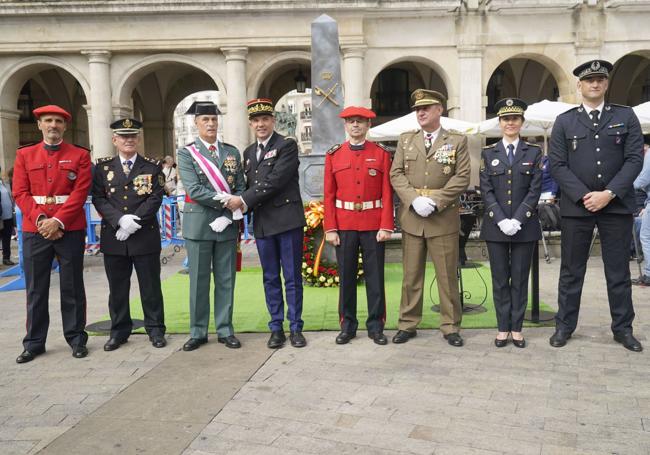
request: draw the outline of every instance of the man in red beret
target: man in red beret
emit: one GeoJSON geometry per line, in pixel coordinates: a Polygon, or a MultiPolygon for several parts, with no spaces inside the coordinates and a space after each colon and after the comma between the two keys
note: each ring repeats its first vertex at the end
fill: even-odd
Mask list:
{"type": "Polygon", "coordinates": [[[327,241],[335,246],[340,278],[339,307],[341,330],[336,339],[336,344],[345,344],[355,337],[358,324],[356,312],[357,306],[357,276],[359,248],[361,248],[368,306],[368,318],[366,322],[369,337],[378,345],[387,345],[387,339],[383,332],[385,320],[384,259],[385,241],[389,239],[394,228],[393,211],[393,196],[390,180],[391,156],[388,149],[365,139],[375,113],[369,109],[351,106],[344,109],[339,116],[345,120],[345,128],[350,140],[342,144],[338,144],[329,149],[326,156],[324,180],[324,228],[327,241]]]}
{"type": "Polygon", "coordinates": [[[84,206],[91,183],[91,161],[88,149],[63,142],[63,135],[71,118],[70,114],[58,106],[51,105],[38,108],[33,111],[43,138],[41,142],[19,148],[16,154],[13,184],[13,196],[23,215],[23,265],[25,273],[27,300],[27,333],[23,341],[24,350],[16,359],[16,363],[25,363],[44,353],[49,322],[48,302],[51,266],[56,256],[60,269],[61,309],[64,335],[75,358],[84,358],[88,353],[86,346],[88,336],[85,331],[86,317],[86,302],[83,278],[83,262],[86,224],[84,206]]]}

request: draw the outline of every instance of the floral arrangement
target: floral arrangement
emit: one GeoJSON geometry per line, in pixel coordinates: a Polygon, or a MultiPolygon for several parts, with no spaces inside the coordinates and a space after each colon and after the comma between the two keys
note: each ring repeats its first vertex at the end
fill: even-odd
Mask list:
{"type": "MultiPolygon", "coordinates": [[[[325,236],[323,230],[324,207],[321,201],[311,201],[305,208],[306,225],[304,229],[302,274],[303,282],[307,285],[318,287],[337,287],[339,284],[338,265],[322,258],[322,254],[325,244],[325,236]],[[320,244],[316,246],[316,237],[320,234],[322,237],[320,244]]],[[[364,273],[361,266],[357,273],[357,280],[361,279],[364,273]]],[[[361,256],[359,256],[359,264],[362,264],[361,256]]]]}

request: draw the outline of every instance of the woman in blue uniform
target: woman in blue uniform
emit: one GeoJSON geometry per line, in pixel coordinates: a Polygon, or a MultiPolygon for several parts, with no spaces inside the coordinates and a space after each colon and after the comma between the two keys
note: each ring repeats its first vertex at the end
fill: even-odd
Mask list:
{"type": "Polygon", "coordinates": [[[492,277],[493,297],[498,323],[498,333],[494,342],[497,347],[506,347],[511,335],[513,344],[519,348],[524,348],[526,343],[522,333],[523,320],[528,298],[528,277],[535,243],[542,237],[536,208],[541,193],[542,171],[541,167],[542,151],[538,146],[526,143],[519,136],[524,120],[524,112],[527,106],[523,101],[515,98],[499,100],[495,106],[503,136],[500,141],[484,148],[481,155],[480,176],[480,185],[485,205],[485,213],[481,231],[481,238],[486,241],[489,257],[492,277]]]}

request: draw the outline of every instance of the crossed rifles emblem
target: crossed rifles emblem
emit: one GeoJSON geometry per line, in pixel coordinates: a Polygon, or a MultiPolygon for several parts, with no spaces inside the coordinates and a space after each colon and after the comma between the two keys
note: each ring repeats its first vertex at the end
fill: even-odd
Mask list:
{"type": "Polygon", "coordinates": [[[326,101],[324,100],[328,100],[336,106],[340,106],[338,102],[332,96],[334,92],[338,85],[337,81],[328,91],[324,91],[324,90],[317,86],[315,88],[315,93],[320,96],[323,96],[323,98],[317,107],[319,107],[326,101]]]}

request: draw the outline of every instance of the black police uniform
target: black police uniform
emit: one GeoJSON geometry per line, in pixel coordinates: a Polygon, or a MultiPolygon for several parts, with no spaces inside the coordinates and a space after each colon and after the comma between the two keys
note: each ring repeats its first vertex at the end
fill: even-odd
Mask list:
{"type": "Polygon", "coordinates": [[[569,334],[576,329],[583,283],[594,226],[598,227],[601,244],[612,322],[611,328],[615,334],[631,332],[634,313],[632,301],[628,249],[622,246],[631,244],[633,215],[635,208],[633,181],[641,170],[643,161],[642,151],[643,139],[639,121],[631,108],[606,102],[596,122],[588,116],[584,105],[574,108],[558,116],[552,131],[549,155],[552,175],[561,188],[560,210],[562,218],[562,256],[558,295],[557,329],[569,334]],[[614,199],[600,211],[593,213],[585,209],[582,198],[589,192],[609,190],[615,194],[614,199]]]}
{"type": "Polygon", "coordinates": [[[536,208],[541,192],[542,171],[541,166],[542,151],[538,146],[527,143],[520,139],[514,152],[514,158],[511,165],[502,141],[486,147],[481,151],[480,186],[485,206],[485,212],[481,230],[481,238],[486,241],[490,261],[495,309],[497,314],[498,330],[502,332],[521,331],[528,298],[528,277],[535,243],[542,237],[536,208]],[[505,235],[497,225],[504,219],[517,219],[521,224],[521,229],[513,236],[505,235]]]}
{"type": "Polygon", "coordinates": [[[150,337],[163,336],[165,332],[163,302],[160,278],[160,257],[161,245],[160,230],[157,215],[164,193],[164,178],[160,162],[154,159],[137,155],[128,176],[124,172],[120,155],[115,157],[98,159],[92,187],[92,196],[93,204],[102,217],[100,241],[100,249],[104,255],[104,263],[109,285],[109,310],[111,318],[111,337],[121,342],[128,338],[132,330],[129,303],[130,279],[134,266],[137,275],[144,315],[145,328],[150,337]],[[133,214],[141,219],[135,222],[143,226],[124,241],[117,240],[116,233],[119,228],[119,219],[126,214],[133,214]]]}

